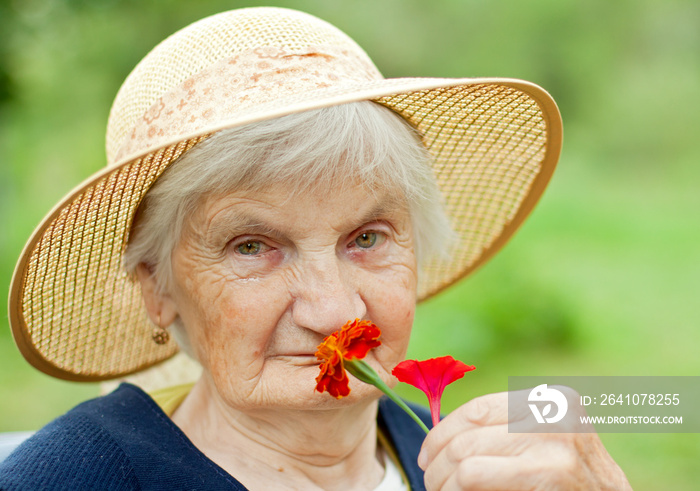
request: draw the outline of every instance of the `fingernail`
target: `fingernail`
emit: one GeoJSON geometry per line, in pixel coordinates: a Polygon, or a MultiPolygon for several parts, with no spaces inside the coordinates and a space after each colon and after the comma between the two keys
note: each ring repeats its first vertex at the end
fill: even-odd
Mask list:
{"type": "Polygon", "coordinates": [[[425,451],[421,450],[418,457],[417,461],[418,465],[421,469],[425,470],[425,466],[427,465],[427,455],[425,451]]]}

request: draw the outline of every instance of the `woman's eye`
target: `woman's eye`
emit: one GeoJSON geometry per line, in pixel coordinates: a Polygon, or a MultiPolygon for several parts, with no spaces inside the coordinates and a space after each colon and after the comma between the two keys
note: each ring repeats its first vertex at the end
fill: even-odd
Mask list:
{"type": "Polygon", "coordinates": [[[236,246],[236,251],[243,255],[256,255],[260,253],[263,249],[263,244],[258,241],[246,241],[236,246]]]}
{"type": "Polygon", "coordinates": [[[381,235],[375,232],[365,232],[359,235],[358,235],[354,242],[357,246],[364,249],[368,249],[373,247],[381,243],[383,239],[383,235],[381,235]]]}

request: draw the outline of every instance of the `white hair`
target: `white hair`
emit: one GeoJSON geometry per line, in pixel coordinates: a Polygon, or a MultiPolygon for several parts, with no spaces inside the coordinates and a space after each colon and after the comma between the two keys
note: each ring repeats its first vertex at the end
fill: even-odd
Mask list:
{"type": "MultiPolygon", "coordinates": [[[[171,255],[180,238],[183,226],[205,197],[240,190],[255,192],[267,188],[271,182],[284,183],[291,196],[316,188],[342,190],[361,181],[370,192],[378,189],[395,190],[397,199],[404,200],[408,207],[413,227],[415,252],[419,267],[435,255],[443,256],[446,252],[452,233],[441,203],[441,195],[433,176],[429,154],[421,142],[417,131],[393,111],[371,101],[362,101],[309,111],[220,131],[186,153],[170,166],[147,193],[138,210],[124,257],[126,272],[133,274],[139,264],[145,263],[153,273],[160,291],[168,291],[172,281],[171,255]]],[[[175,339],[187,354],[192,354],[182,327],[177,320],[173,329],[175,339]]]]}

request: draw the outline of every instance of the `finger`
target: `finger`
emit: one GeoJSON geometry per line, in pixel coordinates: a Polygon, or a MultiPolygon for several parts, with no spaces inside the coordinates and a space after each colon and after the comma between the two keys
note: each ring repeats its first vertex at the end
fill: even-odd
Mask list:
{"type": "Polygon", "coordinates": [[[523,474],[523,469],[518,466],[514,466],[514,458],[498,456],[476,456],[462,462],[449,477],[440,488],[433,488],[426,483],[426,488],[430,491],[434,490],[447,491],[460,491],[464,490],[477,491],[500,491],[505,490],[514,491],[529,490],[533,489],[533,485],[537,480],[533,480],[528,471],[523,474]]]}
{"type": "Polygon", "coordinates": [[[462,462],[473,457],[488,456],[514,457],[524,453],[531,442],[531,435],[507,434],[507,425],[496,425],[476,428],[466,432],[458,434],[444,446],[440,452],[435,456],[425,470],[425,482],[435,489],[439,489],[456,470],[462,462]]]}
{"type": "MultiPolygon", "coordinates": [[[[450,414],[430,431],[423,444],[418,461],[420,467],[425,469],[442,448],[457,435],[480,427],[505,424],[509,422],[508,411],[508,393],[504,392],[478,397],[461,406],[450,414]]],[[[511,422],[528,417],[523,411],[516,414],[511,415],[511,422]]]]}
{"type": "Polygon", "coordinates": [[[496,414],[500,409],[500,394],[492,394],[476,398],[459,407],[442,420],[429,432],[424,441],[418,457],[418,465],[425,470],[439,452],[457,435],[482,426],[493,418],[499,418],[496,414]]]}
{"type": "MultiPolygon", "coordinates": [[[[605,479],[610,472],[608,468],[597,476],[588,466],[580,447],[585,445],[567,436],[561,435],[541,435],[507,434],[508,443],[504,445],[502,440],[492,438],[489,434],[494,428],[484,428],[482,442],[476,453],[461,459],[456,455],[444,459],[440,454],[427,469],[425,475],[425,482],[428,489],[447,490],[451,489],[506,490],[529,489],[571,489],[577,486],[581,489],[599,489],[600,478],[605,479]]],[[[466,453],[468,455],[475,445],[471,445],[466,453]]]]}

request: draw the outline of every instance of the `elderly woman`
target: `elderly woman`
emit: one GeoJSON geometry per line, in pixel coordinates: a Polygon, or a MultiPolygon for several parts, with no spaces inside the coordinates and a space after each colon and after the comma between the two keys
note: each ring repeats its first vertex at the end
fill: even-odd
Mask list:
{"type": "Polygon", "coordinates": [[[390,372],[406,355],[416,304],[460,279],[493,255],[523,221],[544,189],[558,157],[561,131],[557,108],[544,90],[523,81],[490,79],[383,79],[361,48],[337,29],[309,15],[283,9],[257,8],[223,13],[191,25],[161,43],[134,69],[117,96],[108,127],[108,166],[66,197],[40,225],[19,260],[11,291],[11,322],[18,346],[29,362],[49,375],[72,380],[106,380],[141,371],[172,356],[180,348],[203,367],[195,384],[178,388],[168,401],[128,383],[106,396],[82,404],[38,432],[0,465],[0,489],[340,489],[344,490],[625,488],[627,481],[594,434],[508,434],[505,394],[488,395],[467,403],[438,424],[428,435],[374,387],[351,378],[351,393],[340,400],[314,390],[319,370],[315,350],[324,338],[352,318],[370,320],[380,326],[382,344],[365,359],[389,385],[396,383],[390,372]]]}

